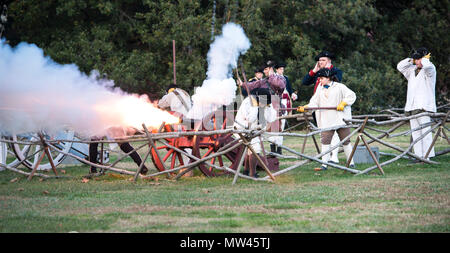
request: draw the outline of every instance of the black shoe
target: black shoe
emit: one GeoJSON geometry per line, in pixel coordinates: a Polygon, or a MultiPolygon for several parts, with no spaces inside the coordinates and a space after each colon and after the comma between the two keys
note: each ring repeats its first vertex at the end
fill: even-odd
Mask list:
{"type": "Polygon", "coordinates": [[[248,170],[244,170],[243,172],[243,176],[244,175],[248,176],[249,175],[249,171],[248,170]]]}
{"type": "Polygon", "coordinates": [[[93,174],[93,173],[97,173],[97,171],[96,167],[91,167],[90,169],[90,173],[93,174]]]}
{"type": "Polygon", "coordinates": [[[146,167],[143,167],[141,170],[140,174],[145,175],[147,174],[148,170],[146,167]]]}
{"type": "Polygon", "coordinates": [[[355,164],[350,164],[349,168],[354,169],[356,168],[355,164]]]}
{"type": "Polygon", "coordinates": [[[254,178],[259,178],[259,174],[256,172],[254,176],[254,178]]]}

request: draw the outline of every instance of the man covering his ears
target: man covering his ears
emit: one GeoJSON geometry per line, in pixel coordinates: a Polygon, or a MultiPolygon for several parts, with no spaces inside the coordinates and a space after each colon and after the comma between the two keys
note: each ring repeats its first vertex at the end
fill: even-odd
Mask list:
{"type": "MultiPolygon", "coordinates": [[[[435,92],[436,76],[436,69],[434,65],[430,60],[431,53],[424,47],[421,47],[411,53],[410,57],[404,59],[398,63],[397,68],[405,77],[408,81],[407,90],[407,98],[405,108],[405,114],[408,116],[424,112],[436,112],[435,92]]],[[[417,156],[424,158],[432,142],[432,134],[431,132],[413,146],[414,152],[417,156]]],[[[425,116],[409,120],[411,129],[417,128],[421,125],[429,123],[431,120],[429,116],[425,116]]],[[[412,132],[412,137],[414,141],[430,129],[431,126],[412,132]]],[[[427,158],[435,156],[434,148],[433,146],[427,158]]]]}

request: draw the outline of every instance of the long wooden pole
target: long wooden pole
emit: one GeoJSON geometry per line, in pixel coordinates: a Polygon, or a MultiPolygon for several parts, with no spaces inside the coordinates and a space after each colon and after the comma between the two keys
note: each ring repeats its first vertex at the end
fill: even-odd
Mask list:
{"type": "MultiPolygon", "coordinates": [[[[305,108],[305,110],[337,110],[337,108],[335,107],[309,107],[305,108]]],[[[293,111],[299,109],[297,108],[281,108],[278,110],[293,111]]]]}
{"type": "Polygon", "coordinates": [[[172,40],[173,44],[172,42],[173,46],[173,74],[174,84],[176,84],[176,53],[175,44],[175,40],[172,40]]]}
{"type": "Polygon", "coordinates": [[[252,103],[250,104],[253,106],[257,106],[257,102],[255,98],[252,96],[250,96],[250,91],[247,85],[247,80],[244,68],[242,61],[242,59],[239,59],[240,64],[241,66],[241,70],[244,80],[244,82],[248,97],[250,97],[252,103]]]}
{"type": "MultiPolygon", "coordinates": [[[[239,92],[240,96],[241,102],[245,99],[244,98],[242,91],[241,85],[238,85],[239,92]]],[[[240,77],[238,72],[238,68],[236,68],[236,78],[239,79],[240,79],[240,77]]],[[[247,96],[249,95],[248,93],[247,96]]]]}

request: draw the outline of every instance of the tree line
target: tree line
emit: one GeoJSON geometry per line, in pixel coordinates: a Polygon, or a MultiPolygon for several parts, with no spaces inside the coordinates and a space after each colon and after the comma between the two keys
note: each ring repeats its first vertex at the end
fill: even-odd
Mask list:
{"type": "Polygon", "coordinates": [[[243,27],[253,46],[241,57],[248,79],[253,75],[253,70],[269,59],[287,64],[285,73],[300,96],[295,105],[305,104],[312,95],[312,87],[301,86],[301,80],[315,64],[314,58],[321,50],[329,50],[337,56],[333,64],[344,71],[342,82],[356,92],[358,99],[352,107],[354,114],[372,113],[382,108],[393,107],[403,108],[406,98],[406,81],[396,69],[397,63],[408,56],[413,48],[424,46],[428,48],[437,69],[436,95],[439,102],[448,100],[449,56],[449,0],[402,0],[398,1],[378,0],[249,0],[143,0],[139,1],[125,0],[98,1],[94,0],[33,0],[6,2],[8,19],[2,36],[13,46],[23,41],[36,44],[52,59],[61,64],[74,63],[84,72],[89,73],[95,69],[115,81],[115,85],[128,92],[146,94],[153,98],[162,96],[167,85],[173,81],[172,40],[176,42],[176,76],[177,84],[192,94],[195,86],[200,86],[206,77],[207,63],[206,56],[215,35],[220,34],[222,26],[228,22],[235,22],[243,27]]]}

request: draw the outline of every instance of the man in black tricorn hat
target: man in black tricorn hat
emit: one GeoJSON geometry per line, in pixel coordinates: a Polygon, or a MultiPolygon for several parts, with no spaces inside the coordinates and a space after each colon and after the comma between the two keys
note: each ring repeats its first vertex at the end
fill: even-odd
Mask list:
{"type": "MultiPolygon", "coordinates": [[[[308,72],[302,81],[302,85],[309,86],[314,84],[314,94],[315,94],[319,85],[320,81],[317,76],[317,73],[320,69],[325,68],[332,70],[337,81],[337,82],[341,82],[343,73],[339,68],[333,66],[332,62],[335,58],[334,54],[333,54],[328,51],[323,51],[315,57],[316,62],[315,67],[308,72]]],[[[332,153],[331,162],[339,163],[338,154],[339,149],[335,149],[332,153]]],[[[334,134],[331,145],[335,145],[339,142],[339,138],[337,134],[334,134]]],[[[313,118],[317,123],[315,111],[313,112],[313,118]]]]}
{"type": "Polygon", "coordinates": [[[331,53],[327,51],[323,51],[315,57],[316,63],[314,68],[309,71],[307,75],[306,74],[302,82],[302,85],[309,86],[313,84],[314,84],[314,94],[316,91],[317,87],[319,83],[316,73],[322,68],[327,68],[333,70],[338,81],[340,82],[342,81],[342,77],[343,71],[332,65],[332,60],[336,59],[335,58],[334,54],[331,53]]]}
{"type": "Polygon", "coordinates": [[[265,75],[263,79],[251,82],[242,82],[242,80],[238,79],[238,85],[244,86],[244,90],[247,86],[250,92],[254,89],[259,88],[268,88],[271,94],[280,97],[284,90],[286,86],[286,81],[284,77],[277,75],[274,70],[275,62],[268,60],[264,65],[263,71],[265,75]]]}
{"type": "MultiPolygon", "coordinates": [[[[410,57],[404,59],[398,63],[397,68],[405,77],[408,81],[407,92],[407,97],[406,104],[404,109],[407,116],[418,114],[424,112],[436,112],[435,90],[436,78],[436,68],[430,60],[431,55],[425,47],[421,47],[411,53],[410,57]]],[[[432,134],[430,131],[424,138],[419,141],[413,146],[414,152],[417,156],[425,158],[429,149],[430,151],[427,158],[435,156],[434,147],[430,148],[431,143],[432,145],[432,134]]],[[[422,117],[411,119],[410,124],[411,129],[419,128],[422,125],[429,123],[432,119],[428,116],[422,116],[422,117]]],[[[412,138],[415,140],[430,130],[430,126],[412,132],[412,138]]]]}
{"type": "MultiPolygon", "coordinates": [[[[255,76],[252,78],[248,80],[248,82],[252,82],[257,81],[263,79],[264,75],[264,67],[258,67],[260,68],[256,68],[254,72],[255,76]]],[[[246,88],[242,90],[242,94],[245,98],[246,97],[248,96],[246,88]]]]}

